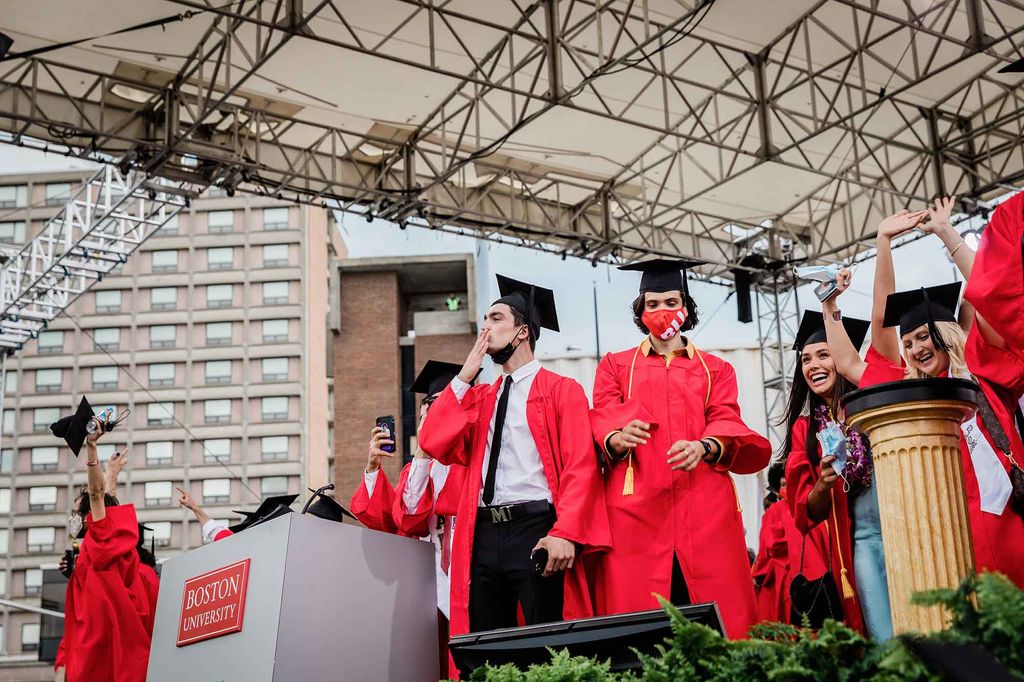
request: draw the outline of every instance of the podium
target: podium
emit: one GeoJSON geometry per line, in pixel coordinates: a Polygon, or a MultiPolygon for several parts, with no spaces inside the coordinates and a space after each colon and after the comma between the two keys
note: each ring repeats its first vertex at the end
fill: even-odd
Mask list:
{"type": "Polygon", "coordinates": [[[880,384],[850,393],[842,398],[848,423],[866,434],[871,443],[893,627],[896,634],[942,630],[948,618],[941,608],[910,605],[913,592],[955,587],[975,569],[960,450],[960,423],[976,408],[977,386],[971,381],[952,378],[930,378],[880,384]]]}
{"type": "Polygon", "coordinates": [[[438,671],[437,619],[433,547],[428,543],[299,514],[291,513],[168,560],[163,566],[147,680],[151,682],[207,681],[230,682],[292,682],[298,680],[354,680],[436,682],[438,671]]]}

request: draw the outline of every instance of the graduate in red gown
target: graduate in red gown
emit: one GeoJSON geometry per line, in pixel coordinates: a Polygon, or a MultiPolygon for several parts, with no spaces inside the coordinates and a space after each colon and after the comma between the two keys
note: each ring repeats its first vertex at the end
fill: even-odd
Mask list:
{"type": "Polygon", "coordinates": [[[520,607],[527,625],[593,615],[589,589],[579,561],[581,556],[607,549],[609,536],[599,472],[595,465],[585,393],[578,383],[540,367],[532,352],[541,328],[559,330],[552,291],[498,275],[501,297],[488,309],[477,340],[462,369],[431,406],[418,437],[424,453],[445,464],[466,466],[455,529],[451,563],[451,635],[515,626],[520,607]],[[486,354],[503,369],[501,377],[493,384],[470,387],[469,382],[477,375],[486,354]]]}
{"type": "Polygon", "coordinates": [[[1024,362],[1024,316],[1020,315],[1024,307],[1024,215],[1024,192],[1016,194],[997,207],[983,233],[964,296],[1003,339],[1006,344],[1006,350],[1024,362]]]}
{"type": "Polygon", "coordinates": [[[619,268],[642,271],[640,294],[633,305],[634,321],[646,337],[639,346],[604,357],[597,367],[590,424],[595,442],[606,459],[605,494],[614,547],[594,566],[598,612],[605,615],[658,608],[655,593],[679,604],[717,601],[729,637],[744,637],[756,618],[753,589],[739,502],[730,473],[754,473],[766,467],[771,454],[770,442],[744,424],[737,401],[738,391],[735,371],[727,361],[699,350],[682,334],[696,324],[696,307],[688,292],[682,270],[694,262],[661,259],[619,268]]]}
{"type": "Polygon", "coordinates": [[[755,583],[756,614],[758,622],[770,621],[789,623],[791,611],[790,586],[795,568],[793,561],[799,561],[801,535],[795,525],[786,499],[787,489],[784,473],[784,464],[779,462],[768,468],[768,488],[778,497],[765,511],[762,517],[757,558],[751,570],[755,583]]]}
{"type": "MultiPolygon", "coordinates": [[[[898,328],[905,369],[900,369],[900,358],[886,353],[867,358],[871,375],[883,381],[895,379],[902,371],[904,378],[952,376],[973,379],[981,388],[979,411],[963,423],[960,448],[977,571],[992,570],[1004,573],[1019,586],[1024,587],[1024,500],[1015,494],[1011,480],[1012,454],[1024,450],[1013,416],[1024,391],[1024,363],[980,313],[974,316],[974,324],[966,335],[958,323],[955,313],[961,287],[959,283],[895,293],[887,295],[884,326],[898,328]]],[[[919,224],[891,231],[893,237],[913,227],[940,237],[963,276],[970,281],[975,262],[974,253],[950,225],[949,216],[955,201],[953,197],[939,200],[927,210],[928,218],[919,224]]],[[[879,261],[888,260],[891,269],[891,254],[879,252],[879,261]]]]}
{"type": "Polygon", "coordinates": [[[69,535],[84,538],[66,592],[62,663],[68,680],[74,682],[143,682],[146,678],[150,646],[156,606],[156,586],[152,569],[141,564],[137,547],[139,543],[139,527],[133,505],[118,505],[116,498],[106,492],[95,444],[103,432],[103,426],[83,399],[83,407],[63,425],[59,422],[52,427],[55,434],[65,437],[77,455],[84,438],[88,479],[87,491],[76,500],[75,510],[69,517],[69,535]],[[91,419],[100,427],[86,437],[85,424],[91,419]]]}
{"type": "Polygon", "coordinates": [[[380,427],[374,427],[371,433],[367,465],[364,471],[363,479],[354,491],[350,501],[350,510],[367,528],[389,533],[399,533],[399,527],[393,515],[393,509],[395,502],[395,489],[380,465],[381,457],[395,457],[394,440],[380,427]],[[392,448],[391,453],[383,449],[388,445],[392,448]]]}

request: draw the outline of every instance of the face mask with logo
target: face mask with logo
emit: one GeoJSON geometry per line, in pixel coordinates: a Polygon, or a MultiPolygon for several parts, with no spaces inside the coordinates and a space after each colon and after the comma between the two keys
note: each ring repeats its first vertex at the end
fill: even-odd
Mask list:
{"type": "MultiPolygon", "coordinates": [[[[519,344],[513,345],[511,341],[505,347],[495,352],[489,354],[494,363],[499,365],[503,365],[510,360],[519,344]]],[[[517,336],[519,332],[523,327],[521,327],[516,332],[517,336]]]]}
{"type": "Polygon", "coordinates": [[[652,335],[662,340],[669,340],[676,336],[686,321],[688,313],[686,307],[678,309],[646,311],[642,313],[641,320],[648,329],[652,335]]]}
{"type": "Polygon", "coordinates": [[[76,512],[70,512],[66,522],[67,532],[69,537],[81,539],[84,535],[84,523],[81,515],[76,512]]]}
{"type": "Polygon", "coordinates": [[[826,427],[817,433],[817,438],[821,446],[823,457],[833,456],[836,458],[831,465],[836,472],[844,481],[844,485],[848,485],[843,474],[847,459],[846,437],[837,422],[831,420],[826,427]]]}

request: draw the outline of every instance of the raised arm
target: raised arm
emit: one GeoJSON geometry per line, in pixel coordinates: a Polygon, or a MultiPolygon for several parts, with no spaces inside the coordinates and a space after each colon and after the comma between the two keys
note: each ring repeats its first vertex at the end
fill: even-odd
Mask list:
{"type": "Polygon", "coordinates": [[[893,239],[911,230],[927,217],[928,210],[909,211],[905,208],[882,220],[878,227],[876,242],[877,253],[873,292],[871,323],[871,345],[882,355],[894,363],[900,361],[899,340],[894,330],[883,328],[885,306],[888,295],[896,291],[894,267],[892,257],[891,243],[893,239]]]}
{"type": "Polygon", "coordinates": [[[90,511],[93,521],[100,521],[106,517],[105,502],[104,498],[106,490],[105,478],[103,470],[98,458],[97,447],[97,442],[103,433],[103,426],[99,419],[93,417],[92,420],[97,428],[86,437],[87,492],[90,502],[90,511]]]}
{"type": "Polygon", "coordinates": [[[827,341],[832,358],[838,372],[855,385],[859,384],[867,365],[850,339],[842,322],[841,313],[838,302],[839,296],[850,286],[852,279],[852,273],[843,267],[838,274],[836,283],[838,290],[837,295],[823,302],[823,314],[827,341]]]}

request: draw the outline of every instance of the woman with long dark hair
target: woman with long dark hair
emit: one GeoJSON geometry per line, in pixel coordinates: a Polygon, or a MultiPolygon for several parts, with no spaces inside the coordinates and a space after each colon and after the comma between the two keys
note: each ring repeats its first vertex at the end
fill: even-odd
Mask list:
{"type": "MultiPolygon", "coordinates": [[[[787,500],[796,526],[804,535],[801,557],[793,557],[794,572],[813,580],[829,572],[841,605],[831,605],[830,617],[840,618],[850,627],[863,632],[865,628],[854,570],[855,554],[851,500],[844,485],[836,485],[841,476],[851,478],[855,469],[859,477],[864,466],[871,467],[865,438],[842,423],[839,398],[855,387],[837,371],[827,342],[821,313],[806,311],[794,347],[798,354],[787,412],[788,435],[781,454],[786,460],[787,500]]],[[[862,342],[868,327],[868,322],[849,318],[843,321],[851,337],[862,342]]]]}

